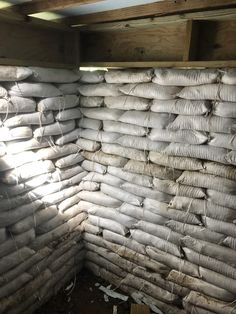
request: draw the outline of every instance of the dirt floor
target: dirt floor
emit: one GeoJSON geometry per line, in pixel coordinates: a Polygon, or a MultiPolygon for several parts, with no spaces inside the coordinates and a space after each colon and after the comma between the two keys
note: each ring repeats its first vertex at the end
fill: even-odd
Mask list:
{"type": "Polygon", "coordinates": [[[118,310],[118,314],[130,314],[130,304],[129,300],[126,302],[113,298],[109,298],[109,302],[105,302],[104,297],[104,293],[98,289],[95,285],[97,283],[101,284],[106,287],[110,284],[95,276],[90,272],[85,269],[83,269],[77,277],[75,286],[71,294],[69,294],[63,289],[54,297],[36,312],[35,314],[98,314],[113,314],[113,305],[117,305],[118,310]]]}

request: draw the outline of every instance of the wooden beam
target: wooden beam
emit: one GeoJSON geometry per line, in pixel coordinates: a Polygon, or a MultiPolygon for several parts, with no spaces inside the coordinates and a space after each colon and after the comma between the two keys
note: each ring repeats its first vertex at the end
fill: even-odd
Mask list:
{"type": "Polygon", "coordinates": [[[9,23],[21,25],[28,25],[28,27],[40,29],[52,29],[56,31],[67,32],[73,32],[74,30],[70,27],[66,25],[58,23],[52,21],[48,21],[33,17],[26,16],[14,11],[7,9],[3,9],[1,10],[0,11],[0,22],[4,22],[9,23]]]}
{"type": "Polygon", "coordinates": [[[76,25],[91,24],[105,22],[118,21],[151,16],[161,16],[175,14],[180,14],[188,12],[201,11],[214,9],[227,8],[231,8],[236,7],[236,0],[177,0],[166,0],[163,1],[140,5],[118,9],[101,12],[83,15],[76,16],[72,16],[62,19],[61,21],[67,24],[72,25],[76,25]]]}
{"type": "Polygon", "coordinates": [[[143,304],[131,304],[131,310],[130,314],[150,314],[150,310],[148,306],[143,304]]]}
{"type": "Polygon", "coordinates": [[[167,16],[161,17],[147,18],[131,20],[127,21],[111,22],[94,24],[84,25],[79,28],[81,32],[100,32],[115,31],[113,32],[120,31],[127,31],[135,29],[156,27],[160,25],[168,23],[192,20],[197,21],[208,20],[212,21],[227,20],[236,20],[236,8],[229,8],[231,9],[226,9],[206,11],[202,11],[198,12],[167,16]]]}
{"type": "Polygon", "coordinates": [[[43,12],[48,11],[59,10],[75,6],[79,6],[81,5],[95,3],[100,2],[105,0],[35,0],[37,1],[33,1],[27,2],[12,6],[12,9],[26,15],[43,12]]]}
{"type": "Polygon", "coordinates": [[[197,21],[189,20],[186,23],[186,29],[184,45],[183,57],[183,61],[192,61],[196,60],[197,52],[198,37],[199,35],[198,23],[197,21]]]}
{"type": "Polygon", "coordinates": [[[4,65],[27,66],[36,66],[50,68],[64,68],[73,69],[77,67],[73,64],[60,63],[52,62],[44,62],[36,60],[32,60],[14,59],[4,58],[0,58],[0,65],[4,65]]]}
{"type": "Polygon", "coordinates": [[[188,62],[180,61],[155,61],[133,62],[82,62],[80,63],[80,67],[90,67],[121,68],[149,68],[162,67],[166,68],[167,67],[184,68],[188,67],[201,68],[219,68],[232,67],[236,68],[236,60],[224,60],[220,61],[186,61],[188,62]]]}

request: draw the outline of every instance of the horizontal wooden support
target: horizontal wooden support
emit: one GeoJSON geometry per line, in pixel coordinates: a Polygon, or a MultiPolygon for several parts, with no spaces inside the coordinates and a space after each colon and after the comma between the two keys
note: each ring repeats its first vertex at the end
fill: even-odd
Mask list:
{"type": "Polygon", "coordinates": [[[182,14],[188,12],[200,11],[233,7],[236,7],[236,0],[180,0],[176,1],[170,0],[166,0],[157,2],[129,7],[101,12],[83,15],[67,17],[61,20],[63,22],[69,25],[78,25],[99,23],[115,21],[119,21],[139,18],[151,16],[161,16],[175,14],[182,14]]]}
{"type": "Polygon", "coordinates": [[[230,9],[226,9],[206,11],[190,13],[160,17],[148,18],[138,19],[126,21],[112,22],[103,23],[87,25],[80,26],[79,29],[82,32],[97,32],[126,31],[143,28],[154,28],[161,25],[165,24],[170,23],[184,22],[189,20],[198,21],[202,21],[206,20],[213,21],[219,21],[236,20],[236,8],[232,8],[230,9]]]}
{"type": "Polygon", "coordinates": [[[37,1],[32,1],[18,4],[13,6],[12,9],[13,9],[23,14],[28,15],[30,14],[43,12],[57,10],[65,9],[66,8],[76,6],[87,4],[97,3],[104,0],[35,0],[37,1]]]}
{"type": "Polygon", "coordinates": [[[0,22],[4,22],[9,23],[21,25],[27,25],[29,28],[46,29],[54,30],[60,32],[74,32],[74,30],[68,26],[63,24],[57,23],[52,21],[48,21],[33,17],[27,16],[11,10],[12,9],[4,9],[0,10],[0,22]]]}
{"type": "Polygon", "coordinates": [[[35,60],[24,60],[16,59],[0,58],[0,65],[25,66],[36,66],[50,68],[59,68],[70,69],[74,69],[76,65],[72,64],[60,63],[48,62],[44,62],[35,60]]]}
{"type": "Polygon", "coordinates": [[[95,67],[100,68],[98,67],[113,68],[167,68],[172,68],[170,67],[179,68],[186,68],[190,67],[197,68],[214,68],[235,67],[236,69],[236,60],[222,60],[218,61],[186,61],[188,62],[180,61],[156,61],[134,62],[82,62],[80,63],[80,67],[95,67]]]}

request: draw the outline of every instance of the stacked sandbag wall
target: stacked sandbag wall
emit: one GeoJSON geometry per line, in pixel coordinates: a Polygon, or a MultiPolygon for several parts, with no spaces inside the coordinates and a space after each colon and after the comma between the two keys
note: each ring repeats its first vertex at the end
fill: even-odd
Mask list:
{"type": "Polygon", "coordinates": [[[83,160],[76,142],[79,136],[79,129],[78,125],[80,117],[78,87],[79,73],[68,70],[63,70],[36,68],[27,68],[0,66],[0,211],[0,313],[16,314],[21,313],[32,313],[55,293],[83,267],[84,249],[81,234],[81,223],[87,217],[79,205],[78,192],[82,190],[81,179],[88,174],[80,165],[83,160]]]}
{"type": "Polygon", "coordinates": [[[149,304],[155,313],[174,314],[178,313],[223,314],[236,313],[235,301],[236,297],[236,144],[235,136],[236,128],[236,71],[232,69],[212,70],[150,69],[146,70],[113,70],[106,72],[84,72],[79,88],[82,117],[78,125],[81,129],[80,138],[77,142],[84,160],[81,165],[88,173],[83,179],[83,191],[79,192],[80,206],[89,216],[83,223],[84,232],[83,236],[86,249],[86,267],[132,296],[138,302],[149,304]]]}

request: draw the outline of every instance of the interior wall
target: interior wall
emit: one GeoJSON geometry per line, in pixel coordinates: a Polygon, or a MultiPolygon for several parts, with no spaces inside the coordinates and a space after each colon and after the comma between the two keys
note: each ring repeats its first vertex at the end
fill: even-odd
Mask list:
{"type": "Polygon", "coordinates": [[[80,194],[80,204],[88,214],[88,218],[84,223],[85,233],[83,234],[86,250],[85,266],[134,298],[136,302],[144,302],[151,306],[155,313],[231,313],[235,311],[234,304],[236,288],[236,261],[235,193],[236,189],[235,130],[236,70],[197,70],[153,69],[134,71],[126,70],[115,70],[85,74],[79,89],[81,94],[80,103],[82,113],[80,138],[78,142],[85,160],[81,166],[90,173],[83,178],[83,183],[101,186],[99,191],[90,191],[86,187],[80,194]]]}
{"type": "Polygon", "coordinates": [[[235,205],[236,177],[235,136],[236,114],[235,110],[236,96],[235,92],[236,78],[235,70],[194,70],[154,69],[134,71],[126,70],[117,70],[89,72],[35,68],[0,67],[0,116],[1,120],[0,139],[0,218],[0,267],[1,275],[0,298],[0,312],[5,314],[22,313],[31,313],[54,294],[84,266],[133,297],[135,301],[147,303],[154,312],[173,313],[233,313],[236,287],[235,205]]]}
{"type": "Polygon", "coordinates": [[[74,71],[38,68],[8,67],[0,66],[0,73],[0,201],[0,313],[32,313],[76,275],[83,265],[84,250],[81,238],[81,223],[87,216],[78,206],[79,199],[77,194],[82,188],[80,184],[82,177],[88,173],[79,165],[83,158],[78,152],[78,147],[75,143],[79,135],[77,123],[81,115],[79,109],[78,85],[79,73],[74,71]]]}

